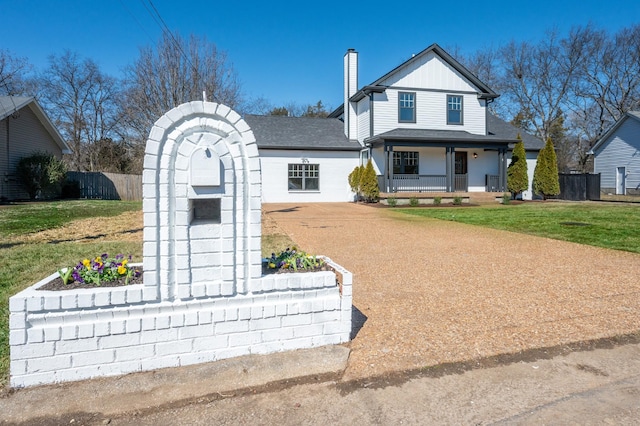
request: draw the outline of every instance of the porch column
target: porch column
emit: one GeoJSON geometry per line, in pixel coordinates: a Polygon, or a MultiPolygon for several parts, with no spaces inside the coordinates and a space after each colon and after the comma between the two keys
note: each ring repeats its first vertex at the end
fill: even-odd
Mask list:
{"type": "Polygon", "coordinates": [[[446,147],[446,156],[445,160],[446,166],[446,180],[445,178],[446,186],[446,192],[455,192],[455,147],[446,147]]]}
{"type": "Polygon", "coordinates": [[[502,147],[499,151],[499,183],[498,190],[504,192],[505,192],[507,188],[506,179],[506,150],[502,147]]]}
{"type": "Polygon", "coordinates": [[[384,159],[384,178],[385,186],[384,190],[388,193],[393,192],[393,146],[385,144],[384,150],[385,154],[384,159]]]}

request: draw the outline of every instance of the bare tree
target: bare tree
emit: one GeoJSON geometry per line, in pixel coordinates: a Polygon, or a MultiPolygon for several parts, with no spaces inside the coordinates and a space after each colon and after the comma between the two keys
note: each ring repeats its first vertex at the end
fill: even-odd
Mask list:
{"type": "Polygon", "coordinates": [[[96,142],[110,137],[114,132],[117,121],[117,98],[119,89],[117,80],[102,73],[92,59],[82,59],[75,53],[67,51],[61,56],[52,55],[49,59],[49,68],[45,70],[38,80],[41,88],[41,100],[58,128],[73,150],[73,154],[67,159],[72,170],[95,170],[95,151],[91,149],[96,142]]]}
{"type": "Polygon", "coordinates": [[[196,100],[202,100],[204,91],[208,100],[222,103],[235,109],[242,104],[240,84],[233,67],[224,51],[218,50],[216,46],[205,39],[192,35],[187,41],[177,34],[165,34],[155,48],[149,47],[141,48],[139,58],[125,70],[126,90],[123,100],[123,111],[130,133],[126,136],[136,141],[139,145],[144,143],[154,122],[166,112],[183,103],[196,100]]]}
{"type": "Polygon", "coordinates": [[[573,86],[569,104],[571,111],[571,123],[577,135],[579,163],[584,169],[588,157],[586,153],[601,136],[619,119],[628,111],[640,108],[640,24],[620,30],[613,38],[605,31],[596,29],[591,26],[587,26],[571,34],[582,46],[585,52],[585,59],[581,64],[579,78],[573,86]]]}
{"type": "Polygon", "coordinates": [[[23,58],[12,56],[9,51],[0,49],[0,95],[14,96],[17,95],[27,95],[29,85],[26,76],[32,68],[26,58],[23,58]]]}
{"type": "MultiPolygon", "coordinates": [[[[577,71],[584,61],[584,52],[579,40],[571,38],[563,40],[559,39],[555,31],[550,31],[545,40],[537,44],[511,42],[501,50],[501,57],[504,71],[502,88],[505,92],[504,96],[509,100],[516,109],[511,115],[515,116],[518,112],[527,111],[532,118],[531,123],[539,137],[545,140],[549,137],[554,121],[561,116],[566,104],[570,89],[573,85],[578,75],[577,71]]],[[[560,142],[554,140],[554,145],[560,142]]]]}

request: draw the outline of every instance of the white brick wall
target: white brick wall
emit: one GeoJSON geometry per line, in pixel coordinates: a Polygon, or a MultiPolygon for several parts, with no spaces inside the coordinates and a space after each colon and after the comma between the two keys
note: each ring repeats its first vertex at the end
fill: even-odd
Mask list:
{"type": "Polygon", "coordinates": [[[144,284],[110,288],[81,289],[58,292],[36,290],[57,275],[55,274],[10,298],[11,385],[19,387],[121,374],[164,367],[186,365],[254,353],[263,353],[347,342],[351,331],[351,273],[327,259],[343,278],[342,295],[333,272],[300,273],[262,276],[260,249],[261,237],[261,177],[257,146],[252,132],[239,115],[225,106],[206,102],[190,102],[171,110],[155,123],[146,146],[143,176],[143,256],[144,284]],[[220,219],[195,220],[195,205],[203,200],[220,208],[220,219]]]}
{"type": "Polygon", "coordinates": [[[101,300],[100,295],[124,292],[124,301],[130,293],[138,294],[142,284],[122,288],[103,288],[71,290],[60,292],[36,290],[58,274],[51,276],[12,297],[10,303],[11,386],[20,387],[114,375],[218,360],[239,355],[258,354],[347,342],[351,332],[351,300],[352,274],[327,259],[330,265],[343,275],[342,295],[337,287],[334,272],[301,273],[269,275],[253,280],[251,285],[258,290],[252,294],[162,302],[133,302],[105,307],[95,302],[101,300]],[[63,298],[74,302],[64,308],[60,302],[63,298]],[[44,306],[58,306],[50,310],[44,306]]]}

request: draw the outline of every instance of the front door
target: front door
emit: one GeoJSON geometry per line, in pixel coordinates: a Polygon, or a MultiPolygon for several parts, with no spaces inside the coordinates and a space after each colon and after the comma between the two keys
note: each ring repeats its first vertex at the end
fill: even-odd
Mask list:
{"type": "Polygon", "coordinates": [[[467,152],[459,152],[455,151],[455,185],[454,187],[455,191],[461,191],[465,192],[468,191],[467,171],[467,152]]]}
{"type": "Polygon", "coordinates": [[[625,195],[626,185],[626,168],[624,167],[617,167],[616,186],[616,194],[619,195],[625,195]]]}

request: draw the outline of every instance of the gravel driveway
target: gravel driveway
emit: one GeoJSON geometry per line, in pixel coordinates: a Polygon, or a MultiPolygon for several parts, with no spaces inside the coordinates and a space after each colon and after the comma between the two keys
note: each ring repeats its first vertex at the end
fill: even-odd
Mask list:
{"type": "Polygon", "coordinates": [[[456,223],[406,216],[392,210],[351,203],[319,203],[315,204],[264,204],[263,209],[268,219],[273,221],[298,244],[310,253],[326,255],[354,273],[353,304],[358,311],[353,319],[364,324],[350,344],[352,351],[344,381],[451,362],[468,361],[500,354],[511,353],[636,332],[640,329],[640,255],[456,223]]]}

